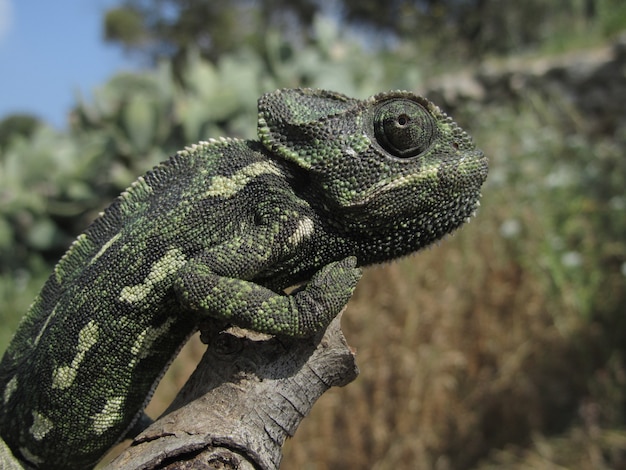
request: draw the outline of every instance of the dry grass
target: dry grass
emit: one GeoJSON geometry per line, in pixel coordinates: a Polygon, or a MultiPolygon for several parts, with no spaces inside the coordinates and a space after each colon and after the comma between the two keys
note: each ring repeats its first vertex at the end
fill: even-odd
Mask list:
{"type": "Polygon", "coordinates": [[[334,469],[468,468],[493,447],[499,447],[511,442],[525,444],[532,431],[556,427],[571,415],[583,386],[578,376],[569,373],[577,358],[545,309],[541,286],[502,252],[507,250],[493,233],[498,228],[482,222],[472,223],[465,232],[411,259],[370,271],[363,280],[344,319],[344,327],[349,341],[356,349],[361,375],[356,382],[341,390],[334,390],[324,396],[287,448],[284,468],[334,469]]]}

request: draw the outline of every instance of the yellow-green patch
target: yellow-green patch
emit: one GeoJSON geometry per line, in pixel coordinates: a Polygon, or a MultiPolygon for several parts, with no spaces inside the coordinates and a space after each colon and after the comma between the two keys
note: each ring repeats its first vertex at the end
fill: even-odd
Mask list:
{"type": "Polygon", "coordinates": [[[128,190],[123,192],[121,195],[120,211],[124,214],[133,214],[145,207],[149,206],[148,197],[153,193],[153,189],[148,184],[143,177],[139,177],[131,186],[128,190]]]}
{"type": "Polygon", "coordinates": [[[257,162],[243,168],[239,171],[230,176],[215,176],[212,180],[211,185],[206,192],[206,196],[211,197],[232,197],[247,185],[253,178],[266,174],[273,174],[282,177],[282,173],[277,166],[270,162],[257,162]]]}
{"type": "Polygon", "coordinates": [[[33,438],[38,441],[42,440],[49,431],[53,429],[53,422],[48,418],[42,414],[36,411],[32,412],[33,419],[33,423],[29,431],[33,438]]]}
{"type": "Polygon", "coordinates": [[[5,388],[3,396],[4,404],[6,405],[10,398],[17,388],[18,384],[17,374],[16,376],[15,374],[7,384],[5,388]]]}
{"type": "Polygon", "coordinates": [[[358,205],[365,204],[381,194],[402,186],[421,187],[421,182],[426,181],[436,182],[438,177],[439,165],[433,163],[432,165],[423,167],[419,173],[403,176],[381,181],[371,187],[366,191],[365,191],[355,200],[351,201],[350,205],[358,205]]]}
{"type": "Polygon", "coordinates": [[[125,399],[121,396],[118,396],[108,399],[101,411],[95,414],[92,418],[93,422],[92,429],[96,434],[101,435],[124,418],[124,416],[121,410],[125,399]]]}
{"type": "Polygon", "coordinates": [[[78,369],[84,358],[88,350],[96,344],[99,338],[99,328],[95,321],[91,320],[86,326],[82,328],[79,334],[77,349],[77,353],[70,365],[60,366],[54,370],[52,380],[52,388],[65,389],[71,386],[76,377],[78,369]]]}
{"type": "Polygon", "coordinates": [[[298,225],[294,232],[288,239],[288,243],[292,245],[292,246],[296,246],[309,237],[313,234],[314,230],[314,224],[312,220],[307,217],[302,218],[304,219],[299,220],[298,225]]]}
{"type": "Polygon", "coordinates": [[[121,237],[121,233],[118,233],[115,235],[103,245],[96,255],[91,259],[90,264],[94,263],[99,257],[103,254],[121,237]]]}
{"type": "Polygon", "coordinates": [[[175,319],[174,317],[171,317],[161,325],[157,327],[149,327],[142,331],[136,339],[131,349],[131,352],[134,356],[130,363],[130,367],[134,366],[139,360],[148,356],[152,345],[159,337],[168,332],[175,319]]]}
{"type": "Polygon", "coordinates": [[[83,233],[77,237],[61,260],[56,266],[54,270],[54,273],[57,283],[62,284],[67,269],[71,273],[74,266],[84,261],[93,247],[93,242],[83,233]]]}
{"type": "Polygon", "coordinates": [[[131,286],[127,286],[122,289],[119,298],[120,301],[126,302],[132,304],[145,300],[158,283],[166,279],[166,277],[178,271],[186,262],[185,255],[179,249],[173,248],[164,254],[162,258],[156,261],[153,265],[149,273],[142,283],[131,286]]]}
{"type": "Polygon", "coordinates": [[[35,338],[33,342],[33,346],[36,346],[42,336],[48,325],[55,316],[57,312],[58,304],[57,304],[52,311],[48,316],[45,321],[39,332],[35,338]]]}

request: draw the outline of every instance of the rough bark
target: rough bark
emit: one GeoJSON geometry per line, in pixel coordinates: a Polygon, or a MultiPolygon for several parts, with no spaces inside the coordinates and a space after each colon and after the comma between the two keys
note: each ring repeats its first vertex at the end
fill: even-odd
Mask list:
{"type": "Polygon", "coordinates": [[[107,466],[105,470],[164,469],[278,469],[282,456],[282,446],[286,438],[293,436],[302,419],[307,416],[316,400],[332,386],[343,386],[355,379],[358,373],[354,357],[340,329],[339,316],[325,331],[316,337],[299,340],[269,337],[242,330],[232,329],[221,333],[215,325],[208,325],[202,329],[202,340],[208,344],[208,348],[196,370],[164,415],[136,438],[128,449],[107,466]]]}

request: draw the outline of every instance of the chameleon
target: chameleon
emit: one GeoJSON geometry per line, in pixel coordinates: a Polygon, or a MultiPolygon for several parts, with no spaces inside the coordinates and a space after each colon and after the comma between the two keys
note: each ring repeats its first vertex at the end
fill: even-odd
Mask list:
{"type": "Polygon", "coordinates": [[[298,88],[265,93],[258,101],[258,140],[219,138],[192,144],[140,177],[108,206],[75,241],[57,264],[16,331],[0,363],[0,435],[17,459],[37,469],[91,469],[113,445],[132,433],[146,418],[143,410],[161,376],[188,337],[207,319],[279,336],[308,337],[325,328],[349,300],[359,280],[362,267],[406,256],[449,234],[475,214],[488,171],[487,158],[463,129],[428,99],[406,91],[389,91],[360,101],[332,91],[298,88]],[[303,287],[287,294],[286,288],[299,284],[303,287]]]}

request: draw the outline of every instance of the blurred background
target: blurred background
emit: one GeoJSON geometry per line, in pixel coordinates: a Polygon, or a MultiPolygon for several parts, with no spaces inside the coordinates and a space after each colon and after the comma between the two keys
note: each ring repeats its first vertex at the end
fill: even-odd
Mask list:
{"type": "MultiPolygon", "coordinates": [[[[76,0],[41,2],[0,0],[0,202],[0,352],[5,348],[21,316],[68,245],[107,204],[137,176],[187,144],[217,136],[256,137],[256,100],[262,93],[281,87],[316,86],[363,98],[387,89],[408,89],[427,96],[453,115],[490,158],[490,172],[477,218],[454,235],[412,257],[367,271],[342,322],[349,342],[356,349],[361,375],[351,385],[325,393],[286,448],[282,468],[322,469],[626,469],[626,3],[621,0],[386,0],[213,1],[199,0],[103,0],[88,7],[76,0]]],[[[163,409],[193,369],[204,348],[194,339],[172,366],[150,407],[153,416],[163,409]]]]}

